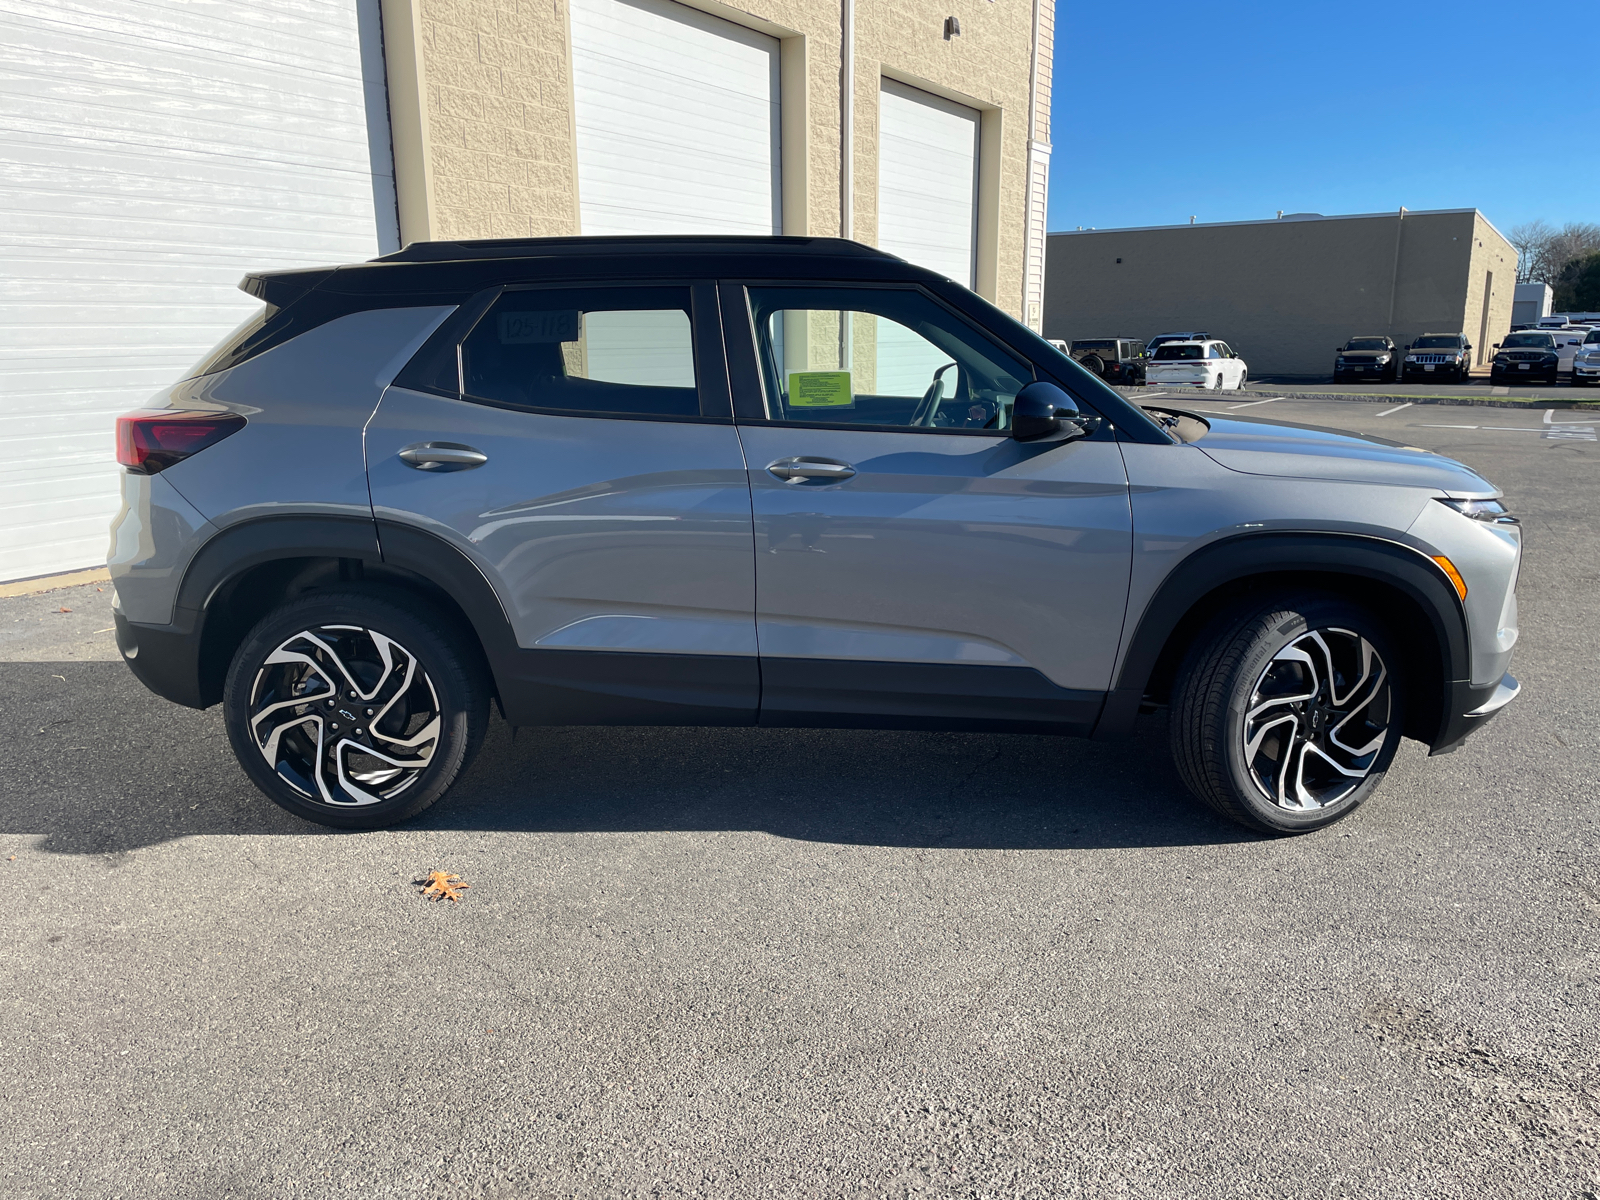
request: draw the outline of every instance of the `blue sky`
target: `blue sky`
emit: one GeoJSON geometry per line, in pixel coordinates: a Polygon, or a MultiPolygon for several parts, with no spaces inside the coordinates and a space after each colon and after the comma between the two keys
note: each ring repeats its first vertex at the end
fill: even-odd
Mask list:
{"type": "Polygon", "coordinates": [[[1272,218],[1277,211],[1335,213],[1478,207],[1504,233],[1523,221],[1600,221],[1600,163],[1591,132],[1600,113],[1592,57],[1583,63],[1594,30],[1570,8],[1524,10],[1472,0],[1262,2],[1229,0],[1200,5],[1161,0],[1135,6],[1099,0],[1058,1],[1048,229],[1145,225],[1272,218]],[[1559,116],[1563,93],[1574,98],[1571,118],[1559,116]]]}

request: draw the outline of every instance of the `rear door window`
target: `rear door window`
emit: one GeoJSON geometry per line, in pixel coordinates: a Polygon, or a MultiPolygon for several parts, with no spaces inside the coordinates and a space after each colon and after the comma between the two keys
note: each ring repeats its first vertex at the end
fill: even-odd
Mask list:
{"type": "Polygon", "coordinates": [[[491,305],[460,344],[457,366],[462,399],[559,414],[691,417],[700,415],[689,288],[611,288],[507,290],[491,305]]]}

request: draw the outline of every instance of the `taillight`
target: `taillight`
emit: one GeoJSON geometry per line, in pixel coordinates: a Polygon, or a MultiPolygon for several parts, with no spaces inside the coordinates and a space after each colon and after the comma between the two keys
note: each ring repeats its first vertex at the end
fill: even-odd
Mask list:
{"type": "Polygon", "coordinates": [[[116,460],[132,473],[154,474],[224,439],[245,426],[246,420],[237,414],[172,410],[140,409],[118,417],[116,425],[116,460]]]}

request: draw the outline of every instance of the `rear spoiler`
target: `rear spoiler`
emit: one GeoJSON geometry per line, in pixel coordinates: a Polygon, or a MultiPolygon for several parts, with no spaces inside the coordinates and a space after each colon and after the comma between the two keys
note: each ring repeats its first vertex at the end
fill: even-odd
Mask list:
{"type": "Polygon", "coordinates": [[[335,273],[337,266],[283,271],[248,273],[239,283],[240,290],[277,308],[283,308],[315,288],[335,273]]]}

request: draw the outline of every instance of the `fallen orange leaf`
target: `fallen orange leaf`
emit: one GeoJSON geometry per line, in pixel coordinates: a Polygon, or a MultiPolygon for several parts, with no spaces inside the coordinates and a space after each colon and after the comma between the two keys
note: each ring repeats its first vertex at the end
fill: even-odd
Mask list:
{"type": "Polygon", "coordinates": [[[423,880],[418,882],[423,887],[422,896],[437,901],[447,899],[454,903],[460,903],[461,893],[472,886],[453,874],[437,870],[432,872],[423,880]]]}

